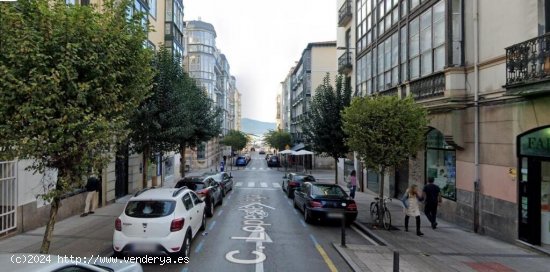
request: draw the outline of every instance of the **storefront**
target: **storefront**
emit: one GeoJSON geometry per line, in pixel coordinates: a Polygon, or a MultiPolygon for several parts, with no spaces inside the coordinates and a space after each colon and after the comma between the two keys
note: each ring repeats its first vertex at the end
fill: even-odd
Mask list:
{"type": "Polygon", "coordinates": [[[526,132],[517,137],[517,150],[520,172],[518,176],[518,235],[519,239],[534,245],[550,246],[550,126],[536,128],[526,132]]]}
{"type": "Polygon", "coordinates": [[[453,200],[456,200],[456,151],[454,147],[445,142],[443,134],[438,130],[433,128],[427,133],[426,146],[426,156],[425,169],[426,183],[429,177],[434,178],[434,183],[440,187],[442,197],[453,200]]]}

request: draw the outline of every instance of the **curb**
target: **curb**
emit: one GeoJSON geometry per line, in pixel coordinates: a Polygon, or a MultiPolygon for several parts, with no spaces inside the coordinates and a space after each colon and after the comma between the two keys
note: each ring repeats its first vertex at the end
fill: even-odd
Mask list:
{"type": "Polygon", "coordinates": [[[335,249],[340,255],[348,265],[354,272],[360,272],[365,271],[359,267],[351,258],[340,245],[337,245],[337,244],[333,242],[332,245],[335,249]]]}
{"type": "Polygon", "coordinates": [[[383,246],[388,246],[393,248],[395,247],[379,236],[375,234],[365,226],[363,224],[356,221],[355,220],[352,224],[359,229],[365,234],[371,238],[380,245],[383,246]]]}

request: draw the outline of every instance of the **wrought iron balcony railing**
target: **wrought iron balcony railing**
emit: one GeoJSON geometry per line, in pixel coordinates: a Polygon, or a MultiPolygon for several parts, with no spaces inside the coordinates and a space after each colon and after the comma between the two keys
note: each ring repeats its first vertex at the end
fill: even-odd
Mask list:
{"type": "Polygon", "coordinates": [[[349,73],[352,69],[352,53],[349,51],[345,51],[338,59],[338,71],[341,73],[349,73]]]}
{"type": "Polygon", "coordinates": [[[339,19],[338,23],[340,27],[342,27],[346,25],[352,18],[352,5],[351,0],[346,0],[343,4],[341,8],[339,10],[339,19]]]}
{"type": "Polygon", "coordinates": [[[511,46],[506,49],[506,87],[511,87],[515,85],[526,84],[550,79],[550,33],[546,33],[546,34],[511,46]]]}
{"type": "Polygon", "coordinates": [[[445,73],[438,73],[418,80],[410,83],[410,91],[413,99],[418,100],[437,97],[444,95],[445,87],[445,73]]]}

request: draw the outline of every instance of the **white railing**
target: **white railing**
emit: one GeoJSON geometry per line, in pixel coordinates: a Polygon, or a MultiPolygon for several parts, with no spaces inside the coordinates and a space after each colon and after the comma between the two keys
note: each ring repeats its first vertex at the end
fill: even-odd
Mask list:
{"type": "Polygon", "coordinates": [[[7,234],[8,232],[17,228],[17,161],[4,161],[0,163],[0,236],[7,234]]]}

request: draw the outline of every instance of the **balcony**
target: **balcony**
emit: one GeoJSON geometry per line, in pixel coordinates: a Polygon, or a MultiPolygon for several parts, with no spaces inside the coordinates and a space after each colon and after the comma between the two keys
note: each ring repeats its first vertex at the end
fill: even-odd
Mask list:
{"type": "Polygon", "coordinates": [[[414,100],[422,100],[432,98],[440,97],[444,96],[445,88],[445,73],[439,73],[421,79],[410,83],[410,91],[412,96],[414,100]]]}
{"type": "Polygon", "coordinates": [[[550,80],[550,32],[543,35],[511,46],[506,49],[506,85],[507,93],[511,95],[534,95],[546,92],[550,92],[550,84],[548,84],[550,80]]]}
{"type": "Polygon", "coordinates": [[[339,73],[344,73],[346,74],[351,72],[352,70],[352,53],[349,51],[345,51],[338,59],[338,69],[339,73]]]}
{"type": "Polygon", "coordinates": [[[351,0],[346,0],[342,6],[339,10],[339,14],[338,18],[339,18],[338,24],[340,27],[344,27],[345,25],[351,21],[352,17],[352,5],[351,0]]]}

